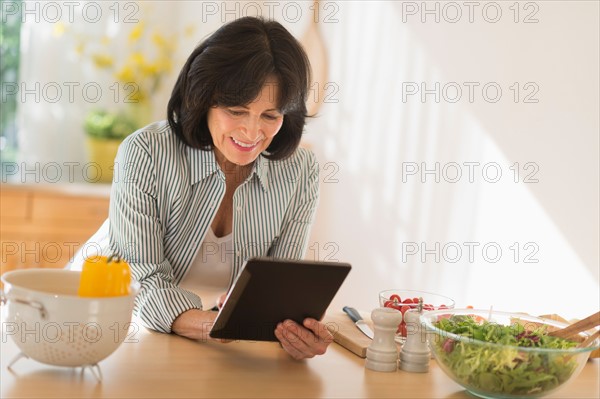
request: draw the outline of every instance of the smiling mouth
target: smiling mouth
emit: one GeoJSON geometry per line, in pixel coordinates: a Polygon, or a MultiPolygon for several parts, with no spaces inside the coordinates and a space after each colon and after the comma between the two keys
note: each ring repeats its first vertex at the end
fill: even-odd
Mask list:
{"type": "Polygon", "coordinates": [[[243,149],[249,150],[252,149],[257,146],[259,142],[251,143],[246,143],[239,141],[232,137],[231,138],[234,144],[242,148],[243,149]]]}

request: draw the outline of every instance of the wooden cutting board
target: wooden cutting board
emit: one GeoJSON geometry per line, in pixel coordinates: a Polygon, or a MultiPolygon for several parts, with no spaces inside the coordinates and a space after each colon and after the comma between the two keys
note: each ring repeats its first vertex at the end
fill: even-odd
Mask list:
{"type": "MultiPolygon", "coordinates": [[[[342,312],[327,313],[323,320],[334,337],[334,342],[335,342],[362,358],[366,358],[366,351],[372,340],[363,334],[346,314],[342,312]]],[[[367,323],[372,326],[370,317],[365,317],[365,314],[361,312],[361,314],[367,323]]]]}

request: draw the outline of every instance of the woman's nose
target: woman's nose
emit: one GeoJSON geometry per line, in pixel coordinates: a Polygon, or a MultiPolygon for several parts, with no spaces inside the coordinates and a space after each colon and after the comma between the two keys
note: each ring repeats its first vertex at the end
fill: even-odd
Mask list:
{"type": "Polygon", "coordinates": [[[243,132],[247,139],[252,142],[256,141],[262,135],[260,123],[256,118],[250,117],[245,121],[243,132]]]}

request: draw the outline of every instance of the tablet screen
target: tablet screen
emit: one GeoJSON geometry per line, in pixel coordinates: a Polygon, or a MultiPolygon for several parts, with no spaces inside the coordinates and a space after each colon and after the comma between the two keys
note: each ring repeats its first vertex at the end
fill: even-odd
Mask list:
{"type": "Polygon", "coordinates": [[[237,280],[228,295],[210,333],[210,337],[235,340],[278,341],[273,332],[279,322],[290,319],[300,324],[308,317],[320,320],[351,269],[348,263],[332,262],[299,261],[286,259],[266,258],[254,258],[247,261],[237,280]]]}

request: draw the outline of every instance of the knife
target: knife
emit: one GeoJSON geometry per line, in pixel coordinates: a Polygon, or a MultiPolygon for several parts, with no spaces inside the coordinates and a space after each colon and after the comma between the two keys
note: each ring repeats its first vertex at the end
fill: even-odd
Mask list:
{"type": "Polygon", "coordinates": [[[357,310],[351,307],[345,306],[343,310],[350,318],[354,323],[358,329],[371,339],[375,336],[373,332],[367,323],[363,320],[361,316],[357,310]]]}

